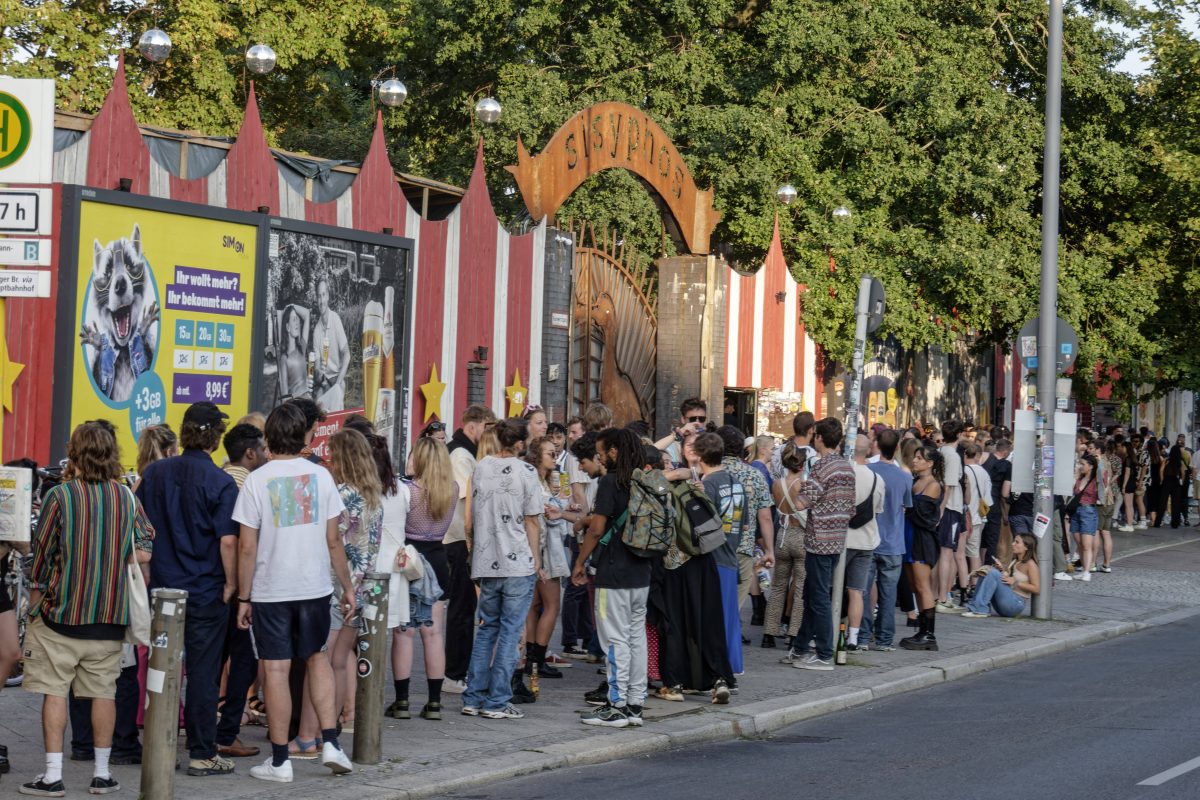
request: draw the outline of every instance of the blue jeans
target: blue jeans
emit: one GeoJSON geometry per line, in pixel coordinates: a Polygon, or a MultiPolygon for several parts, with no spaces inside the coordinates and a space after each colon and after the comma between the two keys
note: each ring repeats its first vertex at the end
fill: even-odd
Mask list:
{"type": "Polygon", "coordinates": [[[823,555],[806,553],[805,560],[806,575],[803,590],[804,606],[802,620],[793,650],[799,653],[806,653],[809,642],[815,640],[817,656],[825,661],[833,658],[834,646],[832,627],[832,606],[831,597],[833,573],[839,559],[839,555],[823,555]]]}
{"type": "Polygon", "coordinates": [[[991,569],[977,585],[974,597],[968,603],[969,610],[983,615],[994,609],[999,616],[1014,617],[1024,612],[1026,601],[1001,580],[1002,574],[998,569],[991,569]]]}
{"type": "Polygon", "coordinates": [[[864,598],[864,610],[859,638],[859,642],[865,642],[873,636],[875,644],[882,646],[894,644],[895,628],[895,612],[897,596],[897,588],[902,566],[903,554],[894,555],[874,553],[867,586],[867,592],[864,598]],[[878,613],[873,620],[869,592],[872,584],[877,586],[878,613]]]}
{"type": "Polygon", "coordinates": [[[477,613],[481,622],[475,635],[467,678],[467,689],[463,697],[463,705],[488,710],[502,710],[512,698],[512,676],[519,658],[517,648],[530,606],[537,576],[530,576],[499,578],[481,578],[477,613]]]}

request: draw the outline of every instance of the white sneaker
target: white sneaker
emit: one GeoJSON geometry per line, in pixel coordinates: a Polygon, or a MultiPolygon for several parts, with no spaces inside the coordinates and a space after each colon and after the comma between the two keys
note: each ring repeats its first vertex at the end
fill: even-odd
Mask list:
{"type": "Polygon", "coordinates": [[[285,783],[293,782],[293,769],[290,759],[282,765],[277,767],[273,765],[273,759],[269,757],[261,764],[250,768],[251,777],[262,780],[285,783]]]}
{"type": "Polygon", "coordinates": [[[831,660],[820,659],[815,653],[802,660],[792,664],[793,668],[818,671],[834,671],[834,666],[831,660]]]}
{"type": "Polygon", "coordinates": [[[353,769],[352,765],[348,757],[343,750],[329,742],[323,744],[321,760],[322,764],[330,769],[335,775],[339,775],[351,773],[353,769]]]}
{"type": "Polygon", "coordinates": [[[1121,525],[1116,528],[1120,532],[1126,532],[1124,533],[1132,532],[1136,529],[1131,525],[1121,525]]]}
{"type": "Polygon", "coordinates": [[[489,719],[523,719],[526,715],[510,703],[501,709],[483,709],[480,713],[482,717],[489,719]]]}
{"type": "Polygon", "coordinates": [[[442,686],[442,690],[444,693],[455,694],[461,694],[465,693],[467,687],[465,681],[460,681],[452,679],[445,679],[442,686]]]}
{"type": "Polygon", "coordinates": [[[1098,566],[1093,570],[1096,572],[1103,573],[1107,574],[1113,572],[1110,566],[1100,565],[1102,566],[1098,566]]]}
{"type": "Polygon", "coordinates": [[[1091,575],[1089,571],[1083,571],[1082,573],[1075,577],[1075,579],[1084,582],[1091,582],[1091,575]]]}
{"type": "Polygon", "coordinates": [[[1064,572],[1055,573],[1054,578],[1055,580],[1068,581],[1072,581],[1073,579],[1072,575],[1064,571],[1064,572]]]}
{"type": "Polygon", "coordinates": [[[1148,520],[1144,519],[1137,522],[1135,528],[1139,530],[1148,530],[1148,520]]]}

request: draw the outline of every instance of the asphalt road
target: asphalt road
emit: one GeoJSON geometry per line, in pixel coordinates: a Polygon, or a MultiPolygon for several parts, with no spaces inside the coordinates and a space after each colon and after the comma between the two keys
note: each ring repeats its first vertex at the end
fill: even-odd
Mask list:
{"type": "Polygon", "coordinates": [[[1197,661],[1200,616],[1176,625],[1157,628],[1065,654],[982,675],[796,725],[764,739],[738,741],[663,752],[656,756],[547,773],[445,796],[475,800],[553,800],[619,797],[690,800],[789,797],[854,798],[858,800],[926,800],[930,797],[981,800],[1014,800],[1045,795],[1060,800],[1194,800],[1200,796],[1200,671],[1197,661]],[[1138,785],[1153,778],[1159,785],[1138,785]]]}

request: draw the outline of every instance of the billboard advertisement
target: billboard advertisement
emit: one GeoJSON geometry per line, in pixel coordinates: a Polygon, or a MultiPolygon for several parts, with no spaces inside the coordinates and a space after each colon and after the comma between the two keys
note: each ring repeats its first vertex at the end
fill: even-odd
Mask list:
{"type": "MultiPolygon", "coordinates": [[[[117,427],[123,462],[129,470],[136,461],[136,439],[147,426],[167,423],[177,432],[187,405],[202,400],[212,401],[235,420],[249,408],[255,272],[259,226],[85,198],[78,205],[77,229],[63,247],[76,250],[74,267],[65,259],[62,287],[63,312],[70,314],[71,373],[68,424],[57,432],[62,435],[84,420],[106,418],[117,427]]],[[[158,202],[160,209],[184,205],[158,202]]]]}
{"type": "Polygon", "coordinates": [[[314,454],[326,458],[326,441],[350,414],[364,414],[387,439],[393,452],[399,455],[395,443],[402,440],[402,367],[405,360],[405,305],[408,253],[404,239],[358,234],[363,238],[344,238],[355,232],[273,221],[269,234],[264,309],[266,333],[258,405],[264,411],[291,397],[311,397],[324,408],[329,418],[318,430],[313,445],[314,454]]]}

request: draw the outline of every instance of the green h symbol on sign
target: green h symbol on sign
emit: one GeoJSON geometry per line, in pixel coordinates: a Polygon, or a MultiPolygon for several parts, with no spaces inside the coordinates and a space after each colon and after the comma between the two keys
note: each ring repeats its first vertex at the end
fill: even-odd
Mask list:
{"type": "Polygon", "coordinates": [[[9,148],[8,146],[9,126],[9,119],[12,113],[8,107],[0,107],[0,152],[7,152],[9,148]]]}
{"type": "Polygon", "coordinates": [[[24,259],[28,261],[37,261],[39,256],[40,242],[35,241],[24,242],[24,259]]]}

